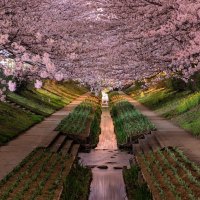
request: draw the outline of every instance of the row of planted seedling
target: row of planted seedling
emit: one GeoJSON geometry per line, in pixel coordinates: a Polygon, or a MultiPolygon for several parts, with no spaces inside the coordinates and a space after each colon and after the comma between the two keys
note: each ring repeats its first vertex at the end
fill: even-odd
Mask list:
{"type": "Polygon", "coordinates": [[[115,128],[115,132],[117,137],[118,144],[123,144],[127,142],[129,137],[130,138],[134,138],[136,136],[147,133],[152,130],[155,130],[155,126],[148,120],[148,118],[143,115],[137,110],[135,108],[131,103],[124,99],[123,95],[113,95],[111,99],[111,113],[114,123],[115,128]]]}
{"type": "Polygon", "coordinates": [[[66,177],[73,163],[73,158],[69,156],[64,155],[57,153],[53,153],[48,151],[41,148],[38,148],[34,151],[25,159],[10,173],[0,182],[0,199],[2,200],[11,199],[15,200],[28,199],[32,200],[37,199],[54,199],[59,196],[59,194],[61,191],[63,178],[66,177]]]}
{"type": "Polygon", "coordinates": [[[183,153],[183,152],[176,148],[165,148],[160,150],[155,153],[151,152],[146,155],[142,154],[142,153],[138,156],[138,160],[141,167],[143,171],[146,175],[147,181],[151,187],[154,195],[158,199],[175,199],[179,200],[180,199],[197,200],[200,195],[200,167],[194,163],[189,160],[183,153]]]}
{"type": "MultiPolygon", "coordinates": [[[[70,135],[76,135],[80,136],[89,137],[90,133],[92,134],[96,134],[97,128],[99,132],[99,129],[101,112],[100,101],[97,97],[91,96],[87,98],[71,112],[68,116],[64,118],[58,126],[57,129],[59,131],[63,134],[70,135]]],[[[96,144],[96,135],[94,139],[95,141],[96,144]]]]}

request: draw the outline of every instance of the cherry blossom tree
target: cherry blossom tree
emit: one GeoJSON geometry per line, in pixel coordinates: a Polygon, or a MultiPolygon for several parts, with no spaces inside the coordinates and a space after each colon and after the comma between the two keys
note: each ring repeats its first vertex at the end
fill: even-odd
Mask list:
{"type": "Polygon", "coordinates": [[[200,22],[200,2],[195,0],[100,0],[20,0],[0,0],[0,61],[5,61],[8,57],[14,60],[15,66],[10,67],[4,64],[0,65],[5,75],[13,77],[13,83],[15,79],[26,79],[35,82],[36,87],[41,85],[41,79],[54,79],[58,81],[70,79],[78,80],[82,83],[86,83],[90,85],[92,91],[97,92],[104,86],[121,87],[129,82],[133,80],[141,80],[163,72],[169,77],[173,76],[182,79],[186,82],[190,80],[192,76],[200,70],[200,22]]]}

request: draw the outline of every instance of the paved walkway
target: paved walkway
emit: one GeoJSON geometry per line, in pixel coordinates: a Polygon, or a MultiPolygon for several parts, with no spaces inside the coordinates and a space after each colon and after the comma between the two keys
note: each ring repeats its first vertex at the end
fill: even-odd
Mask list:
{"type": "Polygon", "coordinates": [[[148,117],[152,123],[156,125],[159,136],[159,137],[166,146],[176,146],[183,150],[185,154],[189,156],[191,160],[195,161],[199,163],[200,163],[200,140],[194,137],[183,129],[177,126],[170,121],[160,116],[153,111],[143,105],[130,97],[130,96],[125,95],[126,99],[134,105],[137,109],[141,111],[141,113],[148,117]]]}
{"type": "Polygon", "coordinates": [[[104,108],[101,110],[103,110],[101,118],[101,133],[99,137],[99,142],[96,148],[97,149],[118,149],[117,145],[116,136],[114,132],[114,127],[112,119],[108,108],[104,108]]]}
{"type": "Polygon", "coordinates": [[[68,105],[62,109],[56,112],[46,119],[40,123],[34,126],[25,132],[15,139],[11,141],[6,145],[0,147],[0,180],[8,173],[17,165],[35,148],[41,145],[41,144],[45,139],[50,137],[54,130],[62,119],[67,115],[79,104],[86,98],[88,94],[86,94],[79,97],[68,105]]]}

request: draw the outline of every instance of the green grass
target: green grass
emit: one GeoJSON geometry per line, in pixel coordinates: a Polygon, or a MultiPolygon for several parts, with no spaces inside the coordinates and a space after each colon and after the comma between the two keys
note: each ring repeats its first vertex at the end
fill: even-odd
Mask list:
{"type": "Polygon", "coordinates": [[[62,83],[63,86],[68,89],[68,92],[69,90],[71,94],[82,95],[87,92],[88,92],[88,89],[82,86],[77,84],[78,83],[71,81],[66,82],[62,83]]]}
{"type": "Polygon", "coordinates": [[[111,108],[111,114],[114,121],[115,130],[118,143],[119,144],[123,144],[127,142],[127,139],[138,135],[146,133],[152,130],[155,130],[155,126],[148,120],[148,118],[143,115],[137,110],[136,110],[132,104],[127,101],[123,100],[113,104],[111,108]]]}
{"type": "Polygon", "coordinates": [[[126,186],[127,193],[128,195],[128,199],[131,200],[152,200],[152,196],[147,186],[147,184],[139,180],[139,178],[140,168],[136,165],[132,165],[130,169],[125,169],[123,172],[125,182],[126,186]]]}
{"type": "Polygon", "coordinates": [[[67,100],[70,101],[74,100],[74,99],[83,94],[87,92],[88,90],[85,88],[80,86],[74,82],[70,81],[70,82],[59,83],[55,83],[51,81],[47,81],[44,85],[43,88],[48,91],[67,100]]]}
{"type": "Polygon", "coordinates": [[[5,143],[9,141],[20,134],[22,132],[26,130],[30,127],[39,122],[42,121],[43,117],[38,115],[32,114],[26,112],[21,109],[13,107],[6,103],[0,102],[0,145],[5,143]]]}
{"type": "Polygon", "coordinates": [[[64,187],[63,192],[61,199],[64,200],[86,200],[88,199],[89,193],[90,184],[92,176],[91,170],[77,163],[72,169],[66,179],[64,183],[64,187]]]}
{"type": "Polygon", "coordinates": [[[179,115],[179,113],[183,113],[193,108],[198,105],[199,105],[200,101],[200,92],[199,92],[192,94],[180,100],[180,101],[176,108],[176,111],[179,115]]]}
{"type": "Polygon", "coordinates": [[[188,94],[188,92],[184,92],[178,93],[178,92],[167,89],[162,89],[164,88],[153,91],[145,92],[143,96],[142,94],[134,96],[134,98],[135,98],[145,105],[153,109],[158,109],[162,107],[164,105],[171,102],[172,100],[176,100],[181,98],[188,94]]]}
{"type": "Polygon", "coordinates": [[[51,97],[40,93],[33,89],[34,90],[25,90],[20,92],[20,96],[22,96],[30,100],[32,100],[39,104],[41,104],[47,107],[50,107],[55,111],[62,108],[65,104],[59,99],[55,99],[51,97]]]}
{"type": "Polygon", "coordinates": [[[70,102],[70,100],[66,98],[62,97],[52,93],[53,92],[50,92],[42,88],[40,89],[34,90],[34,91],[37,95],[44,96],[44,98],[49,98],[58,105],[64,106],[65,104],[69,104],[70,102]]]}
{"type": "Polygon", "coordinates": [[[22,106],[23,107],[28,109],[37,114],[44,116],[48,116],[54,112],[55,111],[52,107],[45,104],[40,103],[34,100],[35,99],[30,99],[19,95],[15,93],[9,93],[7,97],[7,98],[13,102],[17,103],[17,104],[22,106]]]}
{"type": "Polygon", "coordinates": [[[200,134],[200,104],[192,109],[179,115],[172,118],[172,120],[176,122],[179,126],[190,132],[195,136],[199,136],[200,134]]]}
{"type": "Polygon", "coordinates": [[[134,98],[141,102],[141,103],[154,110],[159,114],[164,117],[171,120],[184,129],[190,132],[195,136],[199,136],[200,134],[200,122],[199,124],[200,116],[200,110],[199,112],[200,104],[200,92],[192,93],[190,92],[192,91],[184,91],[180,92],[169,90],[170,89],[160,88],[162,89],[152,90],[146,91],[143,95],[139,94],[139,92],[132,93],[133,98],[134,98]]]}

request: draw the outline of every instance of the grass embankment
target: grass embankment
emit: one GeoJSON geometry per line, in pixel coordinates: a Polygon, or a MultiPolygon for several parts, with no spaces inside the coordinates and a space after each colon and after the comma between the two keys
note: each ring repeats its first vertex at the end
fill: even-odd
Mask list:
{"type": "Polygon", "coordinates": [[[90,137],[90,141],[93,145],[98,143],[98,138],[100,131],[100,123],[101,113],[100,100],[96,97],[93,96],[86,98],[86,100],[76,107],[67,117],[63,119],[56,129],[57,130],[61,132],[63,134],[73,137],[81,137],[85,138],[90,137]]]}
{"type": "Polygon", "coordinates": [[[149,190],[147,185],[142,178],[139,166],[135,164],[136,165],[132,165],[130,169],[124,169],[123,171],[123,175],[126,187],[127,195],[129,200],[152,200],[152,196],[150,191],[149,190]]]}
{"type": "Polygon", "coordinates": [[[195,136],[199,136],[200,134],[200,122],[199,124],[200,118],[200,92],[197,92],[193,93],[190,91],[179,92],[164,88],[161,88],[157,89],[150,89],[143,93],[138,92],[140,91],[134,92],[130,92],[131,96],[141,102],[141,103],[154,110],[159,114],[166,118],[170,119],[181,127],[190,132],[195,136]]]}
{"type": "Polygon", "coordinates": [[[55,84],[55,83],[51,81],[46,81],[43,87],[43,88],[48,91],[54,94],[63,98],[68,103],[75,99],[79,96],[87,92],[87,89],[83,87],[78,86],[78,85],[73,82],[66,82],[61,84],[59,83],[55,84]]]}
{"type": "Polygon", "coordinates": [[[63,155],[60,153],[53,153],[48,150],[40,148],[37,148],[27,157],[10,173],[2,180],[0,182],[0,199],[4,200],[9,199],[13,199],[17,200],[26,199],[32,200],[39,199],[47,199],[52,200],[58,198],[60,193],[61,193],[63,182],[70,171],[72,165],[74,160],[73,156],[67,155],[63,155]]]}
{"type": "Polygon", "coordinates": [[[43,116],[38,115],[29,113],[22,110],[23,109],[13,107],[10,105],[6,103],[0,102],[0,145],[1,145],[7,142],[17,136],[22,132],[26,130],[30,127],[36,123],[40,122],[43,118],[43,116]]]}
{"type": "Polygon", "coordinates": [[[29,96],[28,98],[17,94],[15,93],[10,93],[9,95],[8,93],[7,99],[12,101],[21,106],[39,115],[46,117],[53,113],[56,110],[52,107],[44,103],[42,103],[42,100],[40,103],[38,102],[34,99],[29,99],[29,96]]]}
{"type": "MultiPolygon", "coordinates": [[[[73,99],[80,95],[80,94],[85,93],[86,89],[82,88],[78,88],[78,86],[73,83],[64,83],[65,87],[69,87],[62,92],[57,95],[44,89],[45,88],[39,89],[35,89],[28,87],[24,90],[18,91],[18,93],[11,93],[8,95],[8,99],[22,107],[21,109],[8,103],[0,102],[0,145],[4,144],[20,134],[22,132],[26,130],[35,124],[38,123],[44,119],[44,117],[48,116],[57,110],[62,108],[65,105],[72,101],[72,98],[67,98],[69,92],[76,94],[73,99]],[[23,107],[27,109],[26,111],[22,109],[23,107]],[[66,90],[68,93],[65,93],[66,90]],[[77,93],[76,91],[77,88],[77,93]]],[[[52,84],[55,89],[57,84],[49,82],[49,88],[52,84]]],[[[60,83],[58,87],[62,87],[60,83]]]]}
{"type": "Polygon", "coordinates": [[[111,99],[111,115],[113,119],[115,128],[115,131],[117,139],[118,144],[123,144],[127,143],[130,138],[134,139],[135,138],[142,134],[148,133],[149,131],[154,130],[155,130],[155,126],[148,120],[148,118],[143,115],[137,110],[135,108],[132,104],[125,100],[122,95],[114,95],[111,99]]]}
{"type": "Polygon", "coordinates": [[[90,184],[92,177],[91,169],[85,167],[77,163],[76,163],[71,170],[69,174],[66,178],[64,182],[64,186],[62,195],[61,199],[64,200],[87,200],[89,196],[89,192],[90,184]]]}
{"type": "Polygon", "coordinates": [[[195,200],[199,199],[200,193],[200,167],[194,163],[189,160],[183,153],[183,152],[176,148],[165,148],[154,152],[150,152],[146,155],[141,153],[137,158],[139,164],[155,199],[172,200],[178,200],[184,199],[191,200],[195,200]]]}

